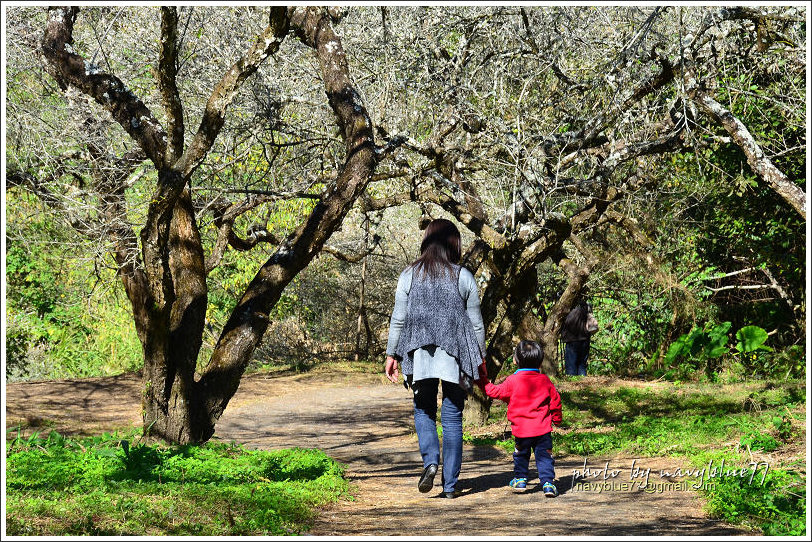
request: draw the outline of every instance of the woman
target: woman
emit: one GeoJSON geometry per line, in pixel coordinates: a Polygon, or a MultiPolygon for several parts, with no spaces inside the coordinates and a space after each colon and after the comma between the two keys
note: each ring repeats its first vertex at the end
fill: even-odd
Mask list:
{"type": "Polygon", "coordinates": [[[476,282],[471,272],[458,265],[461,257],[461,240],[459,231],[453,223],[444,219],[435,219],[426,228],[418,259],[402,272],[398,282],[390,325],[385,373],[392,383],[398,382],[398,361],[400,361],[405,385],[413,391],[415,426],[424,469],[418,483],[419,492],[427,493],[432,489],[440,458],[440,445],[436,427],[438,387],[441,383],[443,395],[441,417],[443,432],[443,460],[442,481],[444,498],[454,498],[462,459],[462,415],[465,399],[479,375],[479,366],[483,363],[484,331],[476,282]]]}

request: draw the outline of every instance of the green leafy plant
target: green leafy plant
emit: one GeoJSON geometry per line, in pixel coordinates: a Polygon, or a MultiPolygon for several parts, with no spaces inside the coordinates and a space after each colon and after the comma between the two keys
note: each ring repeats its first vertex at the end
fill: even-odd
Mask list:
{"type": "Polygon", "coordinates": [[[732,325],[730,321],[719,324],[709,322],[702,328],[694,327],[690,332],[681,336],[672,343],[665,355],[665,360],[668,366],[673,366],[679,359],[696,369],[704,367],[706,374],[711,375],[717,370],[718,366],[716,360],[728,352],[727,344],[729,339],[727,334],[732,325]]]}
{"type": "MultiPolygon", "coordinates": [[[[758,527],[767,536],[802,536],[806,534],[806,502],[803,489],[805,483],[804,478],[796,469],[791,468],[769,469],[765,474],[759,473],[752,483],[747,477],[727,476],[714,479],[714,483],[702,491],[708,496],[708,510],[711,515],[735,523],[743,523],[758,527]]],[[[730,466],[743,463],[739,457],[728,454],[725,458],[730,466]]],[[[698,465],[708,464],[704,457],[696,457],[694,463],[698,465]]]]}
{"type": "Polygon", "coordinates": [[[768,434],[761,433],[757,431],[753,431],[745,435],[740,438],[740,446],[753,450],[762,450],[768,452],[774,451],[779,447],[779,443],[775,438],[768,434]]]}
{"type": "MultiPolygon", "coordinates": [[[[732,353],[736,354],[745,370],[754,374],[761,368],[768,369],[771,365],[780,366],[765,355],[774,351],[772,348],[764,344],[770,335],[762,328],[754,325],[743,326],[734,334],[737,342],[731,349],[728,345],[731,322],[716,324],[709,322],[701,328],[695,327],[689,332],[679,337],[670,345],[664,357],[667,365],[671,370],[666,372],[666,375],[673,373],[683,378],[687,376],[684,369],[680,372],[679,368],[689,367],[693,369],[704,368],[707,378],[713,382],[721,366],[721,361],[723,357],[732,353]]],[[[785,360],[788,354],[784,354],[779,360],[785,360]]],[[[792,364],[786,376],[792,372],[792,364]]],[[[771,374],[766,369],[764,374],[771,374]]]]}
{"type": "Polygon", "coordinates": [[[780,439],[784,441],[788,441],[792,435],[792,424],[790,420],[787,416],[773,416],[771,421],[780,439]]]}
{"type": "Polygon", "coordinates": [[[772,348],[764,344],[769,337],[767,331],[760,327],[751,325],[743,327],[737,331],[736,336],[737,342],[734,348],[739,358],[742,365],[746,371],[754,375],[758,373],[766,373],[766,369],[768,365],[768,361],[766,353],[772,352],[772,348]]]}
{"type": "Polygon", "coordinates": [[[768,338],[768,334],[762,327],[750,325],[743,327],[737,331],[736,336],[737,341],[736,346],[737,351],[741,353],[748,353],[760,350],[769,351],[773,349],[764,344],[768,338]]]}

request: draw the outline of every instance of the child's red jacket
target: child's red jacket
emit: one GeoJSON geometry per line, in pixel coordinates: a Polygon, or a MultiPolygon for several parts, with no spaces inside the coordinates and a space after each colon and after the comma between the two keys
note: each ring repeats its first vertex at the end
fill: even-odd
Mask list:
{"type": "Polygon", "coordinates": [[[548,376],[534,369],[520,369],[499,385],[488,382],[486,378],[478,382],[485,393],[490,397],[504,401],[508,403],[507,416],[512,426],[512,432],[515,437],[530,437],[539,436],[551,432],[553,424],[558,425],[562,422],[562,409],[560,396],[548,376]]]}

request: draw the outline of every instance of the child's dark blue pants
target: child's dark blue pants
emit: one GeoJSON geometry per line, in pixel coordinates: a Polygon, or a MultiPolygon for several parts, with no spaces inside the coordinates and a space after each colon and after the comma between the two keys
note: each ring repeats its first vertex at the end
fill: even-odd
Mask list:
{"type": "Polygon", "coordinates": [[[554,466],[554,459],[551,453],[552,449],[552,440],[551,433],[547,433],[543,435],[532,437],[514,437],[515,443],[515,450],[513,455],[514,461],[514,478],[528,478],[529,463],[531,452],[535,454],[536,463],[539,477],[541,483],[553,482],[555,477],[554,466]]]}

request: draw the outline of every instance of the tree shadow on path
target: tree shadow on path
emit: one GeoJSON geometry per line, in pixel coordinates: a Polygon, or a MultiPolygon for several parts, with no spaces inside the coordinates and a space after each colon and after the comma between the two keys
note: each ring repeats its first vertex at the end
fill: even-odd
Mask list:
{"type": "Polygon", "coordinates": [[[218,438],[235,440],[251,447],[270,448],[297,446],[319,448],[344,464],[353,489],[353,499],[339,502],[323,510],[308,533],[317,536],[400,536],[577,535],[600,536],[637,535],[724,535],[753,533],[705,517],[695,492],[592,491],[574,490],[574,470],[581,467],[583,460],[573,456],[556,459],[558,498],[546,498],[535,482],[525,494],[516,494],[507,487],[513,468],[511,456],[498,447],[465,445],[457,499],[441,498],[441,470],[430,493],[420,493],[416,487],[423,465],[413,431],[411,397],[400,387],[377,383],[361,386],[325,386],[244,404],[226,413],[218,426],[218,438]]]}

